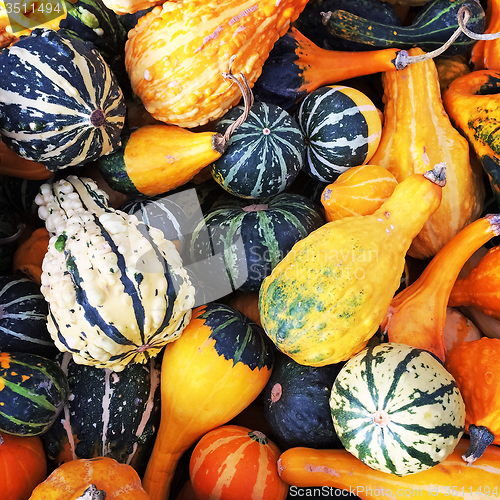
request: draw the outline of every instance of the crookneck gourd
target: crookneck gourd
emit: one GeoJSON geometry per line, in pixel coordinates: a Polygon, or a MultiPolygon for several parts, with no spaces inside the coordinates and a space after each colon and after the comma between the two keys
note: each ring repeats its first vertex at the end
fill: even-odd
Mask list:
{"type": "Polygon", "coordinates": [[[399,285],[404,269],[406,253],[412,241],[427,220],[440,204],[444,170],[443,165],[437,165],[425,174],[413,174],[398,184],[390,198],[372,215],[349,217],[327,223],[298,242],[264,281],[260,289],[259,304],[262,325],[278,349],[300,364],[318,366],[344,361],[362,349],[377,330],[399,285]]]}
{"type": "Polygon", "coordinates": [[[49,304],[48,328],[58,348],[72,353],[75,362],[121,371],[130,362],[143,362],[155,355],[169,342],[178,338],[189,321],[194,303],[194,291],[175,245],[164,238],[160,230],[146,225],[133,216],[110,208],[107,203],[107,195],[90,179],[72,175],[53,184],[43,184],[35,201],[39,206],[39,214],[51,236],[48,250],[42,265],[41,290],[49,304]]]}
{"type": "MultiPolygon", "coordinates": [[[[500,70],[500,37],[493,37],[490,39],[477,40],[472,49],[470,59],[474,70],[489,69],[500,70]]],[[[488,0],[486,10],[487,28],[484,33],[493,35],[500,32],[500,0],[488,0]]]]}

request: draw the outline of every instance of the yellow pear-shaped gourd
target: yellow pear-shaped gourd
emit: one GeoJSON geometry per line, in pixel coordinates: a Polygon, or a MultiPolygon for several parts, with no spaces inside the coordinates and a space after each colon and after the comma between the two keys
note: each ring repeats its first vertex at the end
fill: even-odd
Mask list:
{"type": "Polygon", "coordinates": [[[262,325],[276,347],[302,365],[319,366],[345,361],[362,349],[377,330],[399,285],[404,269],[406,254],[413,240],[430,216],[440,205],[444,180],[444,165],[440,164],[423,174],[412,174],[397,185],[391,197],[371,215],[349,217],[327,223],[298,242],[264,281],[260,289],[259,304],[262,325]]]}

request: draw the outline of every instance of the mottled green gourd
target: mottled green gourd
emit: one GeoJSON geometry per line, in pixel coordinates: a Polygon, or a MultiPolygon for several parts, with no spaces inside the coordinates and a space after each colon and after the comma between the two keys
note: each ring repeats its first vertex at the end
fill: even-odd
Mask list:
{"type": "Polygon", "coordinates": [[[267,334],[279,349],[300,364],[319,366],[345,361],[364,348],[379,326],[399,285],[404,269],[406,253],[413,239],[440,203],[445,169],[444,164],[437,164],[434,169],[423,174],[413,174],[398,184],[390,198],[372,215],[351,217],[327,223],[298,242],[263,282],[259,295],[259,307],[262,324],[267,334]]]}
{"type": "Polygon", "coordinates": [[[55,183],[42,185],[36,199],[39,209],[39,214],[51,236],[48,250],[42,265],[41,290],[49,305],[48,328],[58,349],[72,353],[75,362],[120,371],[131,362],[146,362],[149,358],[158,354],[165,344],[178,338],[189,321],[194,303],[194,291],[174,243],[165,239],[161,231],[138,221],[137,217],[109,208],[106,194],[90,179],[72,175],[55,183]]]}

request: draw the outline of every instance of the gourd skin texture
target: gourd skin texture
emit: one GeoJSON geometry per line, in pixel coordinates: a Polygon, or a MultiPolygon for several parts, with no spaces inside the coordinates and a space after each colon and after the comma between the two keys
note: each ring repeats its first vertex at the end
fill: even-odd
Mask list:
{"type": "Polygon", "coordinates": [[[372,215],[345,218],[327,223],[294,245],[291,250],[264,281],[260,289],[259,306],[262,324],[267,334],[279,349],[300,364],[320,366],[346,360],[362,349],[377,330],[390,304],[393,295],[399,287],[404,268],[406,253],[412,241],[430,215],[437,209],[441,200],[441,187],[419,174],[414,174],[398,184],[390,198],[372,215]]]}
{"type": "MultiPolygon", "coordinates": [[[[478,40],[472,48],[470,59],[474,70],[490,69],[500,71],[500,37],[490,40],[478,40]]],[[[487,28],[483,33],[496,33],[500,32],[500,0],[488,0],[486,10],[487,28]]]]}
{"type": "Polygon", "coordinates": [[[238,103],[241,96],[238,86],[231,81],[224,79],[223,74],[231,70],[234,75],[244,74],[251,87],[260,74],[265,60],[276,40],[283,35],[305,6],[307,0],[265,0],[257,3],[253,0],[238,1],[228,0],[212,3],[201,0],[185,0],[176,2],[165,2],[162,7],[158,6],[141,18],[129,34],[125,49],[125,62],[133,90],[153,117],[164,122],[189,128],[204,124],[220,117],[229,109],[238,103]]]}
{"type": "MultiPolygon", "coordinates": [[[[476,171],[470,162],[470,150],[468,142],[453,126],[443,107],[435,63],[431,60],[412,64],[406,69],[396,72],[386,72],[381,75],[384,88],[384,122],[380,144],[370,162],[387,168],[399,182],[412,173],[423,172],[436,163],[444,162],[446,166],[446,185],[443,189],[443,196],[441,204],[412,243],[408,255],[421,259],[431,258],[457,233],[481,214],[484,197],[484,186],[480,171],[476,171]]],[[[424,53],[421,49],[415,48],[408,51],[409,55],[419,55],[424,53]]]]}

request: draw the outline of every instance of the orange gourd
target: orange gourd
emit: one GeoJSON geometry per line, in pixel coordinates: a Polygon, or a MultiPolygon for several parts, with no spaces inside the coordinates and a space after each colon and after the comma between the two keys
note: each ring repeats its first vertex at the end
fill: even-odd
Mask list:
{"type": "Polygon", "coordinates": [[[34,488],[41,482],[45,480],[47,473],[47,462],[41,439],[37,436],[32,437],[16,436],[1,432],[0,437],[0,497],[4,500],[27,500],[30,496],[34,488]]]}
{"type": "MultiPolygon", "coordinates": [[[[427,259],[433,256],[462,229],[481,214],[484,197],[484,185],[480,169],[472,166],[470,160],[470,149],[467,140],[455,129],[443,107],[437,70],[433,59],[412,64],[402,71],[382,73],[382,79],[384,90],[384,122],[380,144],[370,162],[388,169],[400,182],[410,174],[428,170],[430,166],[439,163],[445,163],[447,182],[443,190],[443,196],[441,204],[412,243],[408,255],[422,259],[427,259]]],[[[420,48],[414,48],[407,51],[411,55],[424,54],[420,48]]]]}
{"type": "Polygon", "coordinates": [[[263,0],[257,3],[253,0],[223,0],[215,3],[202,0],[181,0],[173,2],[166,2],[144,15],[129,33],[125,49],[125,63],[133,91],[140,98],[146,109],[155,119],[188,128],[195,127],[219,118],[240,100],[239,88],[231,81],[224,79],[223,73],[230,70],[236,75],[244,74],[251,87],[260,75],[264,63],[277,39],[284,34],[303,9],[308,0],[263,0]]]}
{"type": "Polygon", "coordinates": [[[276,464],[281,452],[277,445],[268,439],[262,432],[237,425],[226,425],[206,433],[197,443],[191,455],[189,469],[191,484],[198,500],[210,500],[216,498],[220,500],[251,500],[255,498],[262,500],[284,500],[288,492],[288,485],[279,477],[276,464]]]}
{"type": "Polygon", "coordinates": [[[149,500],[149,497],[142,487],[140,478],[132,466],[120,463],[110,457],[98,457],[91,459],[80,459],[67,462],[55,469],[47,478],[35,488],[29,500],[81,500],[84,493],[89,487],[101,492],[105,492],[105,497],[91,497],[87,496],[84,498],[104,498],[108,500],[149,500]]]}
{"type": "Polygon", "coordinates": [[[260,313],[258,305],[259,296],[258,292],[252,292],[238,291],[238,290],[230,296],[228,300],[228,304],[232,307],[238,310],[255,322],[261,327],[260,313]]]}
{"type": "MultiPolygon", "coordinates": [[[[478,40],[474,45],[471,52],[470,61],[475,71],[485,69],[500,70],[500,39],[499,37],[488,40],[478,40]]],[[[500,0],[488,0],[486,9],[487,27],[484,34],[494,34],[500,32],[500,0]]]]}
{"type": "Polygon", "coordinates": [[[42,263],[48,248],[50,236],[46,228],[42,227],[34,230],[30,237],[20,244],[14,253],[13,262],[13,273],[20,274],[40,284],[41,285],[42,263]]]}
{"type": "Polygon", "coordinates": [[[468,61],[467,55],[463,54],[452,56],[449,57],[443,56],[435,58],[434,60],[438,74],[441,95],[448,88],[452,81],[461,76],[470,73],[471,71],[468,61]]]}
{"type": "Polygon", "coordinates": [[[451,307],[447,307],[445,325],[443,334],[444,338],[444,341],[447,352],[464,342],[468,342],[480,339],[483,335],[473,322],[457,309],[451,307]]]}
{"type": "Polygon", "coordinates": [[[31,180],[45,180],[54,176],[54,172],[49,171],[43,164],[20,157],[17,153],[8,148],[6,144],[0,139],[0,175],[15,177],[31,180]]]}
{"type": "Polygon", "coordinates": [[[321,196],[321,202],[325,210],[326,218],[330,221],[352,216],[373,214],[392,194],[398,182],[394,176],[386,169],[377,165],[367,164],[361,166],[353,167],[344,172],[332,183],[325,187],[321,196]]]}
{"type": "Polygon", "coordinates": [[[351,495],[356,495],[363,500],[381,500],[381,498],[402,498],[406,495],[423,499],[448,500],[452,498],[459,500],[474,498],[474,493],[483,498],[496,498],[499,492],[500,478],[500,449],[493,447],[488,448],[484,454],[481,462],[467,466],[460,456],[468,449],[468,439],[462,438],[451,455],[435,466],[424,471],[400,477],[372,469],[344,449],[326,450],[318,450],[310,448],[291,448],[283,452],[278,461],[278,469],[283,480],[291,485],[302,488],[316,486],[339,488],[346,490],[351,495]]]}
{"type": "MultiPolygon", "coordinates": [[[[466,462],[471,463],[481,458],[489,444],[500,444],[500,402],[499,398],[500,390],[500,339],[484,337],[475,341],[460,345],[449,353],[445,366],[455,379],[464,400],[466,411],[466,418],[465,427],[470,437],[470,445],[462,457],[466,462]]],[[[483,459],[479,462],[484,465],[483,459]]]]}
{"type": "Polygon", "coordinates": [[[426,267],[419,278],[393,298],[386,315],[381,325],[387,335],[390,342],[402,343],[430,351],[444,362],[446,358],[447,351],[444,339],[444,331],[446,319],[446,310],[450,293],[457,276],[465,263],[475,251],[492,238],[500,233],[500,215],[489,215],[474,222],[463,229],[449,242],[444,246],[426,267]]]}

